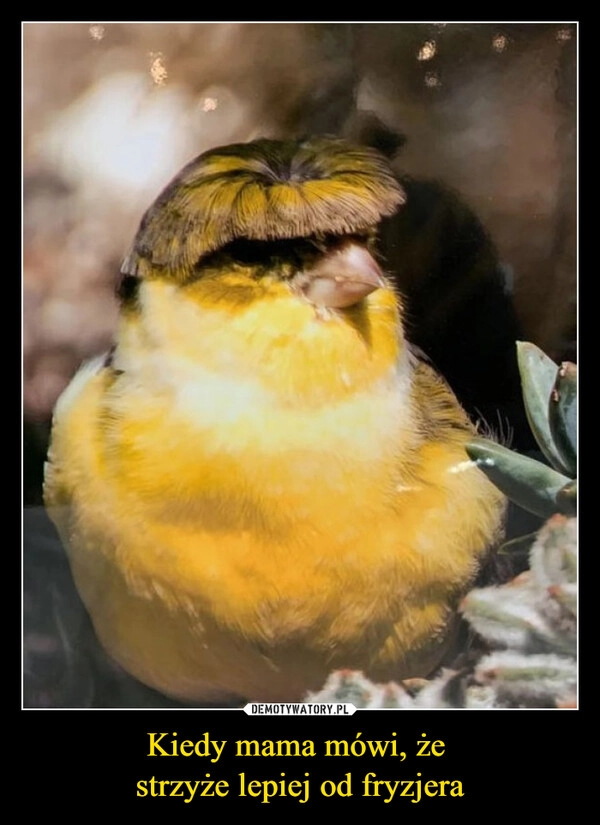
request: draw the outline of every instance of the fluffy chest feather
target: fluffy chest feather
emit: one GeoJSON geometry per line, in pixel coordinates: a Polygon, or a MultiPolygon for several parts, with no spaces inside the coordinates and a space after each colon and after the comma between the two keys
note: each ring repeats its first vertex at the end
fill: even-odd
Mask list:
{"type": "MultiPolygon", "coordinates": [[[[389,302],[381,302],[379,323],[369,323],[369,341],[361,330],[336,316],[323,320],[312,308],[283,293],[263,303],[259,321],[253,309],[233,315],[220,309],[202,309],[173,290],[167,297],[161,284],[145,294],[142,315],[126,323],[114,367],[123,371],[107,394],[105,404],[110,413],[109,451],[120,464],[118,475],[131,488],[153,494],[163,502],[178,499],[182,507],[196,507],[198,496],[254,496],[265,508],[298,513],[322,506],[321,501],[344,491],[348,509],[367,503],[360,479],[368,472],[380,496],[402,470],[401,450],[410,451],[415,440],[411,378],[406,353],[402,354],[389,302]],[[386,340],[385,352],[377,339],[386,340]]],[[[232,523],[231,513],[223,515],[232,523]]]]}
{"type": "MultiPolygon", "coordinates": [[[[448,618],[448,606],[472,572],[497,519],[497,504],[479,474],[449,472],[465,455],[451,437],[425,438],[416,400],[416,374],[401,347],[393,301],[380,289],[365,318],[319,319],[312,308],[277,294],[274,301],[279,326],[268,322],[272,304],[264,304],[265,327],[250,316],[196,308],[190,301],[166,301],[159,284],[146,290],[142,314],[124,321],[113,367],[83,373],[58,406],[53,441],[55,460],[47,485],[49,502],[67,501],[71,515],[66,529],[75,578],[105,646],[119,661],[145,681],[175,695],[203,696],[208,682],[233,686],[245,695],[256,694],[249,675],[264,689],[271,666],[292,675],[301,661],[317,684],[335,663],[360,667],[373,660],[383,673],[405,657],[406,673],[426,672],[448,618]],[[249,656],[238,679],[231,671],[249,656]]],[[[301,695],[286,682],[276,686],[277,695],[301,695]]]]}

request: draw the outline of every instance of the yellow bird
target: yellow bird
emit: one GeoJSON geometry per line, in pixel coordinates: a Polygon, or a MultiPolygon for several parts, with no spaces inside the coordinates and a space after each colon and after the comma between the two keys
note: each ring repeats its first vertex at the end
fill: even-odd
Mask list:
{"type": "Polygon", "coordinates": [[[81,368],[56,405],[44,498],[68,551],[75,580],[103,647],[133,676],[165,694],[195,705],[249,700],[296,701],[322,685],[333,668],[357,668],[377,681],[427,675],[441,662],[452,639],[456,606],[476,574],[481,557],[499,535],[504,499],[465,455],[464,444],[474,430],[446,383],[412,353],[402,331],[403,304],[378,264],[374,248],[377,224],[401,205],[405,195],[386,162],[376,151],[326,137],[296,142],[262,140],[210,150],[187,165],[146,212],[122,270],[120,325],[113,352],[81,368]]]}

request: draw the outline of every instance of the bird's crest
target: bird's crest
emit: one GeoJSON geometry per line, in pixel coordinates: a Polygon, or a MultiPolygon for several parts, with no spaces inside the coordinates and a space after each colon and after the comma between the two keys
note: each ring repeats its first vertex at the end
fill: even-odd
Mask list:
{"type": "Polygon", "coordinates": [[[355,146],[337,138],[315,138],[302,141],[280,141],[264,139],[209,150],[192,161],[173,179],[145,214],[122,268],[123,274],[144,277],[154,272],[178,280],[185,280],[203,257],[238,239],[268,241],[334,234],[338,235],[361,233],[377,225],[383,217],[393,214],[406,197],[384,157],[371,148],[355,146]]]}

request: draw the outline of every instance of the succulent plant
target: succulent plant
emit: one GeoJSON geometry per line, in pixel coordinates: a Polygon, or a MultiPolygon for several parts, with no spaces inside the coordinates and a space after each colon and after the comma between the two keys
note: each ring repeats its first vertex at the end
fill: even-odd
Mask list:
{"type": "Polygon", "coordinates": [[[525,406],[531,429],[543,454],[552,467],[483,439],[478,439],[468,446],[468,453],[488,476],[512,501],[531,512],[548,519],[533,541],[529,555],[529,568],[507,584],[472,590],[463,601],[462,614],[491,650],[478,661],[470,675],[472,683],[487,688],[495,707],[574,707],[576,702],[577,608],[577,458],[577,367],[569,362],[557,365],[532,343],[518,342],[517,353],[525,406]]]}
{"type": "Polygon", "coordinates": [[[462,612],[469,623],[493,651],[479,660],[472,675],[475,683],[493,689],[495,707],[574,707],[576,696],[577,612],[577,519],[558,514],[548,520],[539,532],[530,552],[529,569],[505,585],[472,590],[463,601],[462,612]]]}
{"type": "Polygon", "coordinates": [[[526,342],[517,342],[517,353],[524,400],[528,421],[542,453],[551,466],[532,458],[517,453],[485,438],[473,438],[467,446],[467,454],[508,498],[523,508],[543,518],[548,518],[557,512],[573,517],[577,510],[577,366],[565,361],[559,366],[533,344],[526,342]]]}
{"type": "Polygon", "coordinates": [[[388,708],[411,707],[412,698],[405,684],[391,682],[383,684],[377,684],[370,681],[361,671],[345,670],[339,670],[331,673],[322,689],[316,692],[308,694],[305,701],[313,703],[330,702],[334,701],[353,704],[357,708],[388,708]]]}

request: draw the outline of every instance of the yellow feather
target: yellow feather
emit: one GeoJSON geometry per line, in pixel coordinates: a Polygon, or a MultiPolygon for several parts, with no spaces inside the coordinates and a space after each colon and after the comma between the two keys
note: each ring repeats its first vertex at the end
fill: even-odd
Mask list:
{"type": "MultiPolygon", "coordinates": [[[[56,410],[45,500],[67,546],[75,579],[100,639],[110,654],[140,680],[174,697],[197,703],[229,699],[296,700],[320,686],[335,667],[356,667],[379,679],[427,675],[440,661],[451,636],[454,611],[481,558],[498,533],[504,501],[478,469],[468,463],[463,446],[472,429],[450,391],[430,369],[413,358],[403,338],[400,301],[387,283],[347,309],[320,312],[293,289],[289,263],[266,273],[224,257],[189,278],[176,266],[163,278],[153,264],[140,285],[135,307],[123,313],[112,365],[96,364],[75,380],[56,410]]],[[[255,181],[249,191],[232,185],[220,194],[242,221],[264,200],[255,181]]],[[[333,185],[327,197],[342,202],[341,213],[360,201],[361,190],[349,191],[333,185]]],[[[212,174],[234,168],[236,157],[217,157],[207,164],[212,174]]],[[[312,181],[325,194],[327,180],[312,181]]],[[[270,196],[285,202],[276,185],[270,196]]]]}

